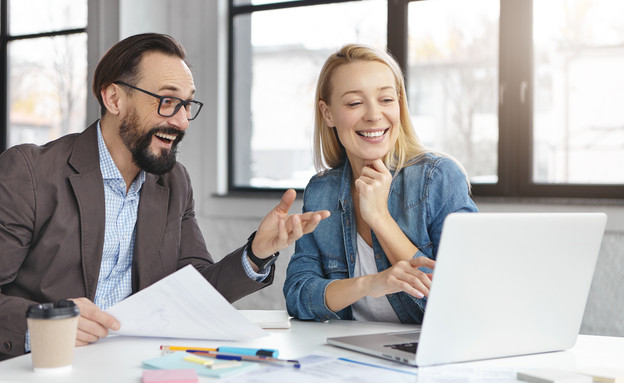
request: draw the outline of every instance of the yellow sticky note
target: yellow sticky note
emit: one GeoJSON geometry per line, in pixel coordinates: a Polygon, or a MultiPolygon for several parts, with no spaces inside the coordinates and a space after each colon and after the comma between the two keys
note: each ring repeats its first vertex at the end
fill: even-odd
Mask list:
{"type": "Polygon", "coordinates": [[[204,358],[192,355],[184,357],[184,360],[187,361],[200,364],[204,366],[209,367],[215,364],[214,360],[204,358]]]}

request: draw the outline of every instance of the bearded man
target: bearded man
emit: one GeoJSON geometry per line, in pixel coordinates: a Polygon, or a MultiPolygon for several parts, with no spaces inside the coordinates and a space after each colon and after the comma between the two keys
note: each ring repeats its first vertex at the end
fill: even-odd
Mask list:
{"type": "Polygon", "coordinates": [[[0,158],[0,360],[29,352],[29,339],[25,316],[28,305],[71,298],[80,308],[76,345],[86,345],[108,335],[108,329],[119,330],[119,322],[103,310],[191,263],[230,303],[273,282],[276,253],[316,227],[320,220],[330,215],[328,211],[289,215],[288,211],[295,198],[294,190],[287,191],[278,205],[263,220],[244,245],[215,264],[209,253],[195,218],[193,192],[187,171],[176,159],[176,149],[190,123],[200,112],[202,103],[194,99],[195,88],[192,74],[186,61],[184,49],[171,36],[151,33],[132,36],[117,43],[102,58],[94,73],[93,92],[101,107],[101,119],[80,133],[67,135],[42,146],[24,144],[7,149],[0,158]]]}

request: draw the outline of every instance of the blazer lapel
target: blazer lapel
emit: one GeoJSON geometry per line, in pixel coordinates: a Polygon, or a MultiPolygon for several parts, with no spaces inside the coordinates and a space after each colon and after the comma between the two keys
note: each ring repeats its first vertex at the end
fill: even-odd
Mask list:
{"type": "Polygon", "coordinates": [[[153,283],[153,276],[162,274],[156,269],[161,263],[157,261],[159,248],[164,234],[168,213],[169,188],[161,185],[157,182],[159,177],[155,175],[147,173],[145,181],[141,189],[141,195],[138,210],[132,270],[133,276],[132,281],[133,293],[148,286],[153,283]]]}
{"type": "Polygon", "coordinates": [[[103,181],[99,165],[96,123],[77,136],[69,161],[69,163],[78,173],[68,177],[76,197],[80,219],[81,258],[85,285],[86,297],[93,300],[95,296],[101,263],[104,240],[105,224],[105,209],[103,181]]]}

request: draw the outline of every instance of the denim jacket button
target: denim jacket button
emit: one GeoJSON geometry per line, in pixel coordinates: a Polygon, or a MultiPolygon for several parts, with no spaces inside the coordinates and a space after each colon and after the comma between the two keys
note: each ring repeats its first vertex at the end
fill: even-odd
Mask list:
{"type": "Polygon", "coordinates": [[[8,341],[5,341],[3,344],[3,348],[5,352],[10,352],[12,349],[12,342],[8,341]]]}
{"type": "Polygon", "coordinates": [[[375,255],[376,259],[380,259],[381,257],[379,253],[375,255]]]}

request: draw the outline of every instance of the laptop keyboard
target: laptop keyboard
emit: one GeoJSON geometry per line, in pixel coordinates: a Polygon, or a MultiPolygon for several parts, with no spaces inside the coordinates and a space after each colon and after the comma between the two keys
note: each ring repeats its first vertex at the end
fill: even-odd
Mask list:
{"type": "Polygon", "coordinates": [[[409,342],[411,343],[392,344],[388,345],[384,345],[384,347],[388,347],[394,349],[404,351],[410,353],[416,354],[416,350],[417,348],[418,342],[409,342]]]}

